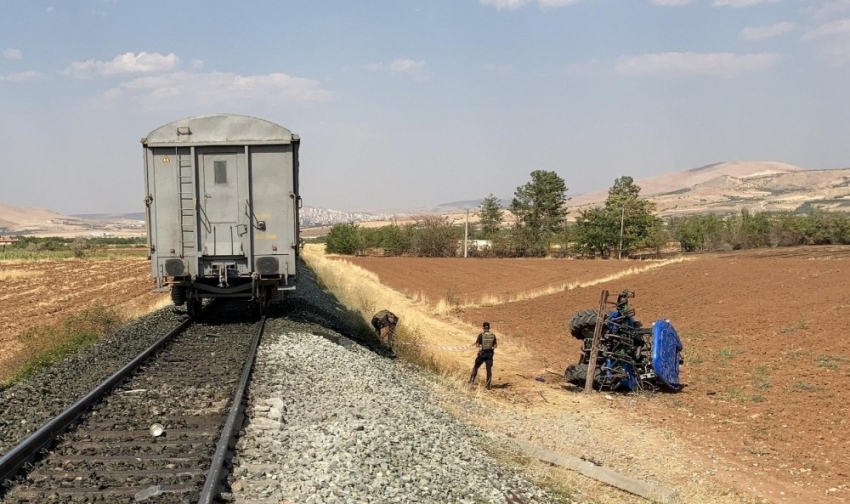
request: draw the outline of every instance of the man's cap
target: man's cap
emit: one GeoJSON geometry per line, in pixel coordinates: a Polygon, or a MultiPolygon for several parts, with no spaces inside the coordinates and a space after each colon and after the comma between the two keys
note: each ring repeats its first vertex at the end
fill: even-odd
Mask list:
{"type": "Polygon", "coordinates": [[[489,328],[490,326],[489,322],[484,322],[483,325],[484,328],[489,328]]]}

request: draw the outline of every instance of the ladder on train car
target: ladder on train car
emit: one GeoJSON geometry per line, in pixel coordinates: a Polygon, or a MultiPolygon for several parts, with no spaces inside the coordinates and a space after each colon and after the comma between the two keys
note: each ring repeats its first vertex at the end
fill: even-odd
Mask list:
{"type": "Polygon", "coordinates": [[[180,228],[180,235],[181,257],[197,257],[197,223],[194,166],[191,154],[178,155],[178,205],[180,228]]]}

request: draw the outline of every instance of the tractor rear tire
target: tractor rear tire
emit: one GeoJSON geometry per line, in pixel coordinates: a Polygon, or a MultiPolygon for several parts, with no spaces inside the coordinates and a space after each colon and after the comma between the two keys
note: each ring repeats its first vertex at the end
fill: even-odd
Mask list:
{"type": "MultiPolygon", "coordinates": [[[[586,383],[586,379],[589,366],[585,363],[580,363],[576,364],[572,364],[567,367],[565,371],[565,380],[569,383],[582,387],[584,387],[586,383]]],[[[594,386],[598,386],[598,379],[601,373],[599,366],[596,367],[595,374],[594,386]]]]}
{"type": "Polygon", "coordinates": [[[597,320],[597,310],[588,309],[580,311],[573,315],[569,325],[570,333],[574,338],[581,340],[588,338],[592,338],[594,333],[597,320]]]}
{"type": "Polygon", "coordinates": [[[178,307],[183,306],[186,302],[187,298],[186,289],[185,287],[177,286],[172,286],[171,291],[171,298],[174,305],[178,307]]]}

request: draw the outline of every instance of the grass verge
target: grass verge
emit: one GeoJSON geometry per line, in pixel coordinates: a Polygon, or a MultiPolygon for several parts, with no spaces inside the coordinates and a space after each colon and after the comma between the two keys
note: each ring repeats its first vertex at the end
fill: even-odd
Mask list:
{"type": "Polygon", "coordinates": [[[127,318],[116,309],[101,304],[97,304],[54,324],[31,328],[18,338],[23,348],[9,363],[7,369],[11,372],[6,376],[0,376],[0,391],[32,376],[62,359],[94,343],[103,336],[119,328],[127,318]]]}
{"type": "MultiPolygon", "coordinates": [[[[377,275],[348,261],[331,259],[325,256],[322,245],[307,245],[304,249],[303,258],[315,273],[322,287],[334,295],[340,303],[359,314],[368,328],[372,316],[377,310],[386,309],[399,316],[394,349],[401,357],[445,377],[465,378],[474,359],[475,351],[470,346],[480,329],[451,316],[441,316],[433,312],[426,299],[401,293],[382,284],[377,275]]],[[[499,334],[500,346],[511,347],[511,352],[499,357],[506,367],[527,357],[530,353],[521,341],[508,335],[499,334]]]]}
{"type": "MultiPolygon", "coordinates": [[[[22,249],[8,249],[0,253],[0,262],[13,261],[13,262],[22,261],[20,262],[55,260],[79,260],[80,258],[75,256],[73,251],[64,249],[51,251],[47,250],[33,251],[29,251],[22,249]]],[[[130,257],[147,257],[147,249],[138,247],[132,248],[95,248],[84,251],[84,258],[101,259],[114,259],[130,257]]]]}

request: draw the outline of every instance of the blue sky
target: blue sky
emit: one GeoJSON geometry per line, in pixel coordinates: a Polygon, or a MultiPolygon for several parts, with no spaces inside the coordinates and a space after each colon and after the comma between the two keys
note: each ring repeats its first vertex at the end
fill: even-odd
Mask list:
{"type": "Polygon", "coordinates": [[[187,116],[218,112],[246,113],[277,122],[302,136],[302,193],[306,205],[348,209],[416,207],[494,195],[509,198],[534,169],[556,170],[565,180],[571,195],[606,188],[620,175],[642,177],[731,160],[778,160],[808,168],[850,167],[850,0],[481,0],[307,1],[3,0],[0,17],[0,203],[45,207],[67,214],[141,210],[143,187],[140,138],[160,125],[187,116]]]}

